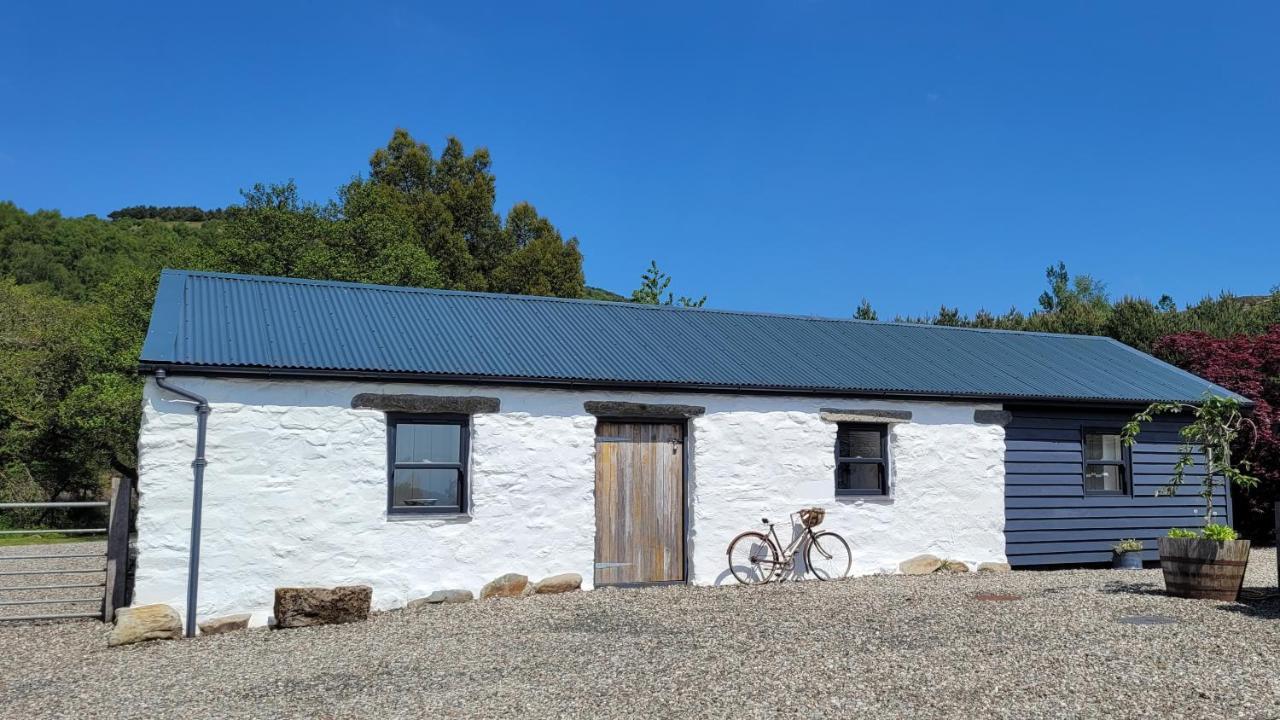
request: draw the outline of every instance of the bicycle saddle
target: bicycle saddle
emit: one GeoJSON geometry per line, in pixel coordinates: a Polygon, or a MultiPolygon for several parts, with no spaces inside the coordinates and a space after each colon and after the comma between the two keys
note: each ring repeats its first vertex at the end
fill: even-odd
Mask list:
{"type": "Polygon", "coordinates": [[[762,524],[769,524],[769,521],[767,517],[765,517],[761,519],[762,524]]]}

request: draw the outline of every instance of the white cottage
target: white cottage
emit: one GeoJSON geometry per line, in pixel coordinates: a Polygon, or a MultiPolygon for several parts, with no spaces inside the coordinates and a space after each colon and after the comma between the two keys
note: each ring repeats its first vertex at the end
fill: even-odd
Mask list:
{"type": "MultiPolygon", "coordinates": [[[[263,624],[278,586],[360,584],[372,585],[375,608],[393,608],[443,587],[472,589],[508,571],[536,577],[576,571],[591,585],[730,582],[725,547],[736,534],[813,504],[827,509],[825,526],[847,537],[857,573],[895,572],[902,561],[923,552],[972,564],[1007,561],[1006,425],[1020,417],[1063,416],[1089,423],[1100,411],[1125,412],[1148,400],[1193,399],[1220,388],[1108,339],[935,327],[165,270],[140,362],[148,377],[140,442],[135,603],[164,602],[186,611],[193,500],[193,460],[203,475],[197,611],[200,617],[250,611],[263,624]]],[[[1090,453],[1110,444],[1078,436],[1071,472],[1080,473],[1081,496],[1137,498],[1133,465],[1090,453]]]]}

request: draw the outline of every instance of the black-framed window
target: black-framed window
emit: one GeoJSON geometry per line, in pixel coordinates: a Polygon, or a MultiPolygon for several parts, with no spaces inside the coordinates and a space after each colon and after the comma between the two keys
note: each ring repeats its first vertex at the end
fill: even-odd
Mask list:
{"type": "Polygon", "coordinates": [[[1119,431],[1112,429],[1085,428],[1082,433],[1083,467],[1083,488],[1086,495],[1125,495],[1129,493],[1131,471],[1129,448],[1124,445],[1119,431]]]}
{"type": "Polygon", "coordinates": [[[469,437],[469,417],[456,415],[408,415],[388,414],[388,512],[394,514],[457,514],[466,512],[468,495],[467,468],[469,437]]]}
{"type": "Polygon", "coordinates": [[[835,491],[837,495],[886,495],[888,490],[888,426],[880,424],[840,423],[837,430],[835,491]]]}

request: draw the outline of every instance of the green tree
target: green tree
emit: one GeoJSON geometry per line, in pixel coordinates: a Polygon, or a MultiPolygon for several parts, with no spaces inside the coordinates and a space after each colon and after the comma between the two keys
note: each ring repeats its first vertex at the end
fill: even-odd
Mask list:
{"type": "Polygon", "coordinates": [[[1163,310],[1145,299],[1126,296],[1114,305],[1101,330],[1102,334],[1109,336],[1145,352],[1150,352],[1155,341],[1169,332],[1171,328],[1170,314],[1167,310],[1163,310]]]}
{"type": "Polygon", "coordinates": [[[215,228],[213,252],[210,262],[216,269],[232,272],[279,276],[328,278],[322,270],[333,265],[328,249],[334,224],[319,205],[301,202],[295,182],[291,180],[283,184],[256,184],[249,190],[241,192],[244,204],[229,206],[226,211],[227,220],[215,228]]]}
{"type": "Polygon", "coordinates": [[[938,314],[934,318],[932,324],[943,326],[959,326],[969,324],[967,318],[962,317],[958,309],[954,307],[950,308],[944,305],[940,307],[938,314]]]}
{"type": "Polygon", "coordinates": [[[971,323],[973,327],[988,329],[998,328],[999,319],[992,313],[984,308],[981,308],[975,315],[971,323]]]}
{"type": "Polygon", "coordinates": [[[491,265],[483,269],[474,254],[482,246],[487,253],[499,226],[493,211],[495,181],[489,170],[489,155],[483,148],[468,158],[457,138],[449,138],[444,157],[437,162],[428,146],[413,139],[405,129],[396,129],[387,146],[376,151],[370,158],[370,183],[394,189],[408,213],[420,245],[436,262],[442,286],[453,289],[489,289],[485,271],[496,267],[497,258],[486,256],[491,265]]]}
{"type": "Polygon", "coordinates": [[[1029,328],[1042,331],[1096,335],[1100,334],[1111,311],[1111,304],[1106,292],[1105,284],[1088,275],[1071,276],[1062,261],[1055,266],[1049,266],[1046,270],[1046,278],[1050,286],[1039,298],[1040,311],[1028,319],[1029,328]]]}
{"type": "Polygon", "coordinates": [[[868,299],[863,298],[859,306],[853,315],[855,319],[874,321],[878,319],[876,313],[868,299]]]}
{"type": "Polygon", "coordinates": [[[135,474],[136,434],[141,405],[130,371],[136,363],[135,343],[119,331],[120,325],[103,304],[78,304],[52,296],[37,288],[19,286],[8,280],[0,281],[0,420],[0,495],[16,500],[42,500],[63,495],[88,498],[97,494],[108,471],[135,474]]]}
{"type": "Polygon", "coordinates": [[[321,266],[308,268],[307,276],[349,281],[408,286],[437,287],[446,284],[437,262],[416,232],[412,207],[390,186],[356,180],[344,187],[340,193],[341,209],[323,255],[316,257],[324,262],[321,266]]]}
{"type": "Polygon", "coordinates": [[[578,297],[585,292],[581,254],[576,237],[565,241],[553,224],[527,203],[517,203],[508,213],[505,226],[494,211],[495,183],[488,151],[482,148],[468,154],[459,140],[450,137],[439,159],[403,129],[396,129],[387,145],[371,154],[368,178],[356,178],[341,188],[336,199],[324,205],[303,202],[293,181],[278,185],[259,184],[242,193],[243,203],[225,209],[223,222],[213,223],[214,250],[203,266],[237,272],[402,285],[578,297]]]}
{"type": "Polygon", "coordinates": [[[703,307],[707,299],[705,295],[697,299],[686,296],[675,298],[668,288],[671,283],[671,277],[659,269],[655,261],[651,261],[651,266],[641,275],[641,286],[632,292],[631,301],[638,304],[661,305],[679,305],[685,307],[703,307]],[[666,293],[665,300],[662,296],[666,293]]]}
{"type": "Polygon", "coordinates": [[[550,222],[540,216],[532,205],[520,203],[511,210],[501,234],[503,245],[513,249],[502,256],[492,274],[491,287],[497,292],[565,297],[582,297],[585,292],[585,283],[582,271],[582,258],[576,238],[571,238],[566,242],[550,222]]]}

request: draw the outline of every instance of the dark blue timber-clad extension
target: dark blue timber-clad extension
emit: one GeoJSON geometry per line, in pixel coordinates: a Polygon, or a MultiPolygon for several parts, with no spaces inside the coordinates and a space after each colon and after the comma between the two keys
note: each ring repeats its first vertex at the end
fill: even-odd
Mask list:
{"type": "MultiPolygon", "coordinates": [[[[1006,427],[1006,550],[1011,566],[1090,563],[1110,561],[1115,541],[1133,537],[1145,542],[1144,560],[1157,560],[1155,539],[1166,534],[1171,527],[1196,528],[1202,524],[1205,502],[1199,495],[1203,468],[1193,468],[1175,497],[1156,497],[1155,492],[1169,482],[1181,443],[1178,433],[1183,424],[1169,418],[1145,425],[1134,446],[1124,452],[1118,474],[1122,478],[1118,492],[1088,492],[1085,481],[1087,460],[1083,441],[1086,434],[1107,435],[1117,433],[1134,411],[1032,406],[1012,408],[1012,420],[1006,427]]],[[[1219,489],[1214,507],[1218,522],[1230,522],[1230,498],[1219,489]]]]}

